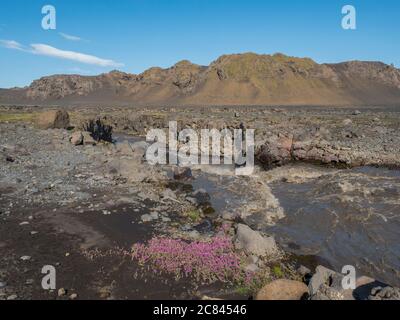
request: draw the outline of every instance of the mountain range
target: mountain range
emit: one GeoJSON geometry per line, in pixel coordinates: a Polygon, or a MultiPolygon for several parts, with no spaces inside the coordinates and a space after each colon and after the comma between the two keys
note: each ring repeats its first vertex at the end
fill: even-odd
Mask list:
{"type": "Polygon", "coordinates": [[[75,105],[223,105],[302,105],[343,106],[400,105],[400,70],[391,65],[380,62],[354,61],[332,64],[319,64],[311,59],[292,57],[283,54],[265,55],[246,53],[242,54],[223,55],[208,66],[200,66],[184,60],[167,69],[153,67],[138,75],[115,71],[96,76],[64,75],[47,76],[32,82],[30,86],[23,88],[0,89],[0,104],[75,105]]]}

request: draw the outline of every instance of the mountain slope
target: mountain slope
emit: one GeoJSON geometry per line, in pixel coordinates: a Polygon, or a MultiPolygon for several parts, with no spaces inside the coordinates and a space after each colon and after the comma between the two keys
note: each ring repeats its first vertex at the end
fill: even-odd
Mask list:
{"type": "Polygon", "coordinates": [[[207,67],[194,64],[188,61],[181,61],[169,69],[152,68],[138,75],[115,71],[97,76],[61,75],[46,77],[36,80],[28,88],[0,90],[0,103],[59,104],[59,105],[80,104],[185,105],[319,105],[400,105],[400,70],[380,62],[367,62],[355,61],[336,64],[319,64],[310,59],[290,57],[282,54],[268,55],[259,55],[252,53],[221,56],[207,67]]]}

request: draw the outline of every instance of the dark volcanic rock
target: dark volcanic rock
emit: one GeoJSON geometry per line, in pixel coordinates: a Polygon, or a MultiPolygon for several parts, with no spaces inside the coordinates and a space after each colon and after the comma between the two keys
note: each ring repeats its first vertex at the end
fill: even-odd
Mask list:
{"type": "Polygon", "coordinates": [[[190,168],[184,168],[178,167],[174,169],[173,175],[175,180],[188,180],[192,178],[192,172],[190,168]]]}
{"type": "Polygon", "coordinates": [[[106,125],[102,120],[98,119],[94,120],[90,120],[84,123],[82,127],[84,131],[89,132],[95,141],[101,141],[112,142],[112,133],[113,129],[111,125],[106,125]]]}

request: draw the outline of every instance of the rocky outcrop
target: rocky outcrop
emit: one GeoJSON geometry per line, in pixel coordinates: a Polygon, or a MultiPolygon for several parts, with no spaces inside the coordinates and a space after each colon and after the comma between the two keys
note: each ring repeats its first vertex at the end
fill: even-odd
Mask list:
{"type": "Polygon", "coordinates": [[[67,97],[72,96],[77,98],[87,96],[96,91],[102,91],[109,96],[113,94],[121,94],[123,90],[136,76],[117,71],[113,71],[109,73],[96,76],[64,75],[57,75],[45,77],[38,80],[33,81],[26,91],[26,97],[31,100],[39,101],[52,100],[60,100],[67,97]]]}
{"type": "Polygon", "coordinates": [[[113,127],[104,123],[101,119],[92,119],[87,121],[82,124],[82,128],[85,132],[89,132],[94,140],[98,142],[99,141],[113,142],[112,141],[112,137],[113,127]]]}
{"type": "Polygon", "coordinates": [[[293,161],[298,161],[314,163],[325,164],[348,166],[359,164],[364,159],[352,159],[345,150],[339,150],[323,139],[317,137],[309,139],[297,141],[293,136],[273,136],[259,145],[256,151],[256,158],[267,170],[278,166],[282,166],[293,161]]]}
{"type": "Polygon", "coordinates": [[[281,166],[286,164],[293,160],[293,136],[287,136],[289,137],[281,136],[274,136],[260,146],[258,150],[256,155],[258,160],[262,163],[264,167],[268,168],[272,168],[276,166],[281,166]]]}
{"type": "Polygon", "coordinates": [[[351,290],[344,290],[342,286],[343,275],[322,266],[318,266],[308,285],[311,300],[340,300],[353,299],[351,290]]]}
{"type": "Polygon", "coordinates": [[[362,276],[356,279],[355,289],[344,289],[342,283],[344,275],[322,266],[318,266],[315,271],[308,284],[309,291],[311,300],[400,300],[400,289],[389,286],[374,279],[364,276],[362,276]]]}
{"type": "Polygon", "coordinates": [[[296,271],[302,276],[304,282],[287,279],[280,279],[272,281],[261,288],[257,293],[255,297],[256,300],[301,300],[305,299],[310,300],[400,300],[400,289],[389,286],[366,276],[362,276],[356,279],[355,285],[355,289],[343,289],[343,282],[348,283],[343,274],[339,273],[320,265],[316,269],[312,275],[311,271],[303,266],[296,271]]]}
{"type": "Polygon", "coordinates": [[[279,252],[278,248],[273,237],[266,237],[262,235],[257,231],[252,230],[251,228],[246,225],[242,224],[238,224],[237,229],[235,244],[236,248],[240,250],[245,250],[247,253],[256,255],[257,256],[267,256],[271,257],[275,255],[279,252]]]}
{"type": "Polygon", "coordinates": [[[67,129],[70,125],[70,119],[69,114],[65,111],[58,110],[56,111],[49,111],[42,113],[37,116],[35,120],[35,124],[38,128],[46,130],[47,129],[67,129]]]}

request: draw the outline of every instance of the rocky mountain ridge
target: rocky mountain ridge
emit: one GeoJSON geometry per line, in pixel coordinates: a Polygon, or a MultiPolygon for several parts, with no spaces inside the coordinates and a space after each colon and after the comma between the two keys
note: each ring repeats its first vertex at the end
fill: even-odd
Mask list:
{"type": "Polygon", "coordinates": [[[163,105],[334,105],[400,105],[400,70],[391,65],[378,62],[353,61],[334,64],[319,64],[308,58],[290,57],[282,54],[264,55],[246,53],[244,54],[223,55],[208,66],[200,66],[184,60],[167,69],[156,67],[151,68],[138,75],[116,71],[96,76],[64,75],[47,76],[33,82],[28,88],[0,89],[0,104],[15,103],[70,105],[91,104],[163,105]]]}

